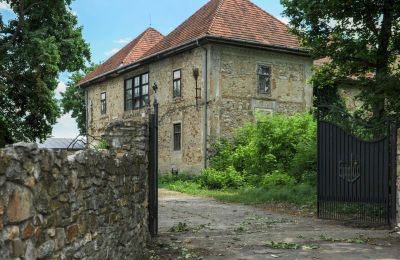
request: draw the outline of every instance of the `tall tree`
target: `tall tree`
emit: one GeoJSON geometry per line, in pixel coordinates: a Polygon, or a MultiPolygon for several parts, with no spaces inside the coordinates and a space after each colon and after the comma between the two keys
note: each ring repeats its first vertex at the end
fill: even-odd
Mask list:
{"type": "Polygon", "coordinates": [[[33,141],[45,139],[52,132],[52,125],[56,123],[56,119],[61,113],[54,92],[57,86],[59,73],[67,71],[71,72],[81,70],[90,58],[90,52],[89,47],[82,37],[82,28],[78,26],[77,18],[71,11],[70,5],[72,0],[6,0],[5,3],[9,4],[16,17],[8,21],[4,21],[0,15],[0,124],[8,130],[2,132],[0,144],[12,141],[33,141]]]}
{"type": "Polygon", "coordinates": [[[339,0],[280,0],[285,8],[284,14],[289,17],[291,30],[299,36],[304,46],[308,48],[314,58],[328,58],[329,62],[317,70],[313,80],[317,87],[335,87],[343,85],[349,85],[363,89],[360,97],[364,104],[364,111],[366,111],[376,119],[381,117],[385,114],[394,114],[398,117],[400,113],[399,97],[400,89],[400,71],[399,64],[396,60],[400,54],[400,0],[349,0],[345,1],[339,0]]]}
{"type": "Polygon", "coordinates": [[[66,92],[60,94],[62,95],[61,102],[62,114],[71,113],[72,118],[76,120],[80,134],[82,135],[86,134],[86,110],[85,95],[84,90],[77,86],[80,81],[90,72],[94,70],[98,65],[93,64],[85,68],[81,71],[76,72],[72,74],[67,84],[66,92]]]}

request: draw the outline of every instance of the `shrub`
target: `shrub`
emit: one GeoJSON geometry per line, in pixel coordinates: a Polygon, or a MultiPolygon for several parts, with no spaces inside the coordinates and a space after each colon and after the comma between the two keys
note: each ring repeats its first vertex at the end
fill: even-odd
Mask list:
{"type": "Polygon", "coordinates": [[[277,172],[282,173],[287,173],[298,183],[305,181],[313,185],[312,177],[316,171],[316,123],[312,115],[308,114],[298,114],[293,116],[281,115],[275,115],[271,116],[261,115],[257,115],[257,122],[248,124],[244,127],[237,130],[232,141],[229,142],[225,140],[215,143],[214,147],[214,154],[210,157],[211,167],[221,172],[225,172],[228,168],[232,167],[244,178],[246,183],[256,186],[260,186],[266,175],[273,175],[277,172]]]}
{"type": "Polygon", "coordinates": [[[203,170],[200,179],[201,186],[211,189],[237,188],[243,186],[244,182],[244,178],[231,166],[225,171],[219,171],[215,169],[210,168],[203,170]]]}
{"type": "Polygon", "coordinates": [[[280,171],[276,171],[269,175],[267,175],[265,176],[262,182],[262,187],[268,190],[269,189],[277,187],[293,187],[295,183],[295,182],[294,178],[293,178],[287,174],[279,172],[280,171]]]}

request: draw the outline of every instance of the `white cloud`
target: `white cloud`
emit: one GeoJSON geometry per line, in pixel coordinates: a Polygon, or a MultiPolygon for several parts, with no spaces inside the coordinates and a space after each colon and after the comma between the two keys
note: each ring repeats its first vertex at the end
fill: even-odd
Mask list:
{"type": "Polygon", "coordinates": [[[122,39],[114,40],[114,43],[121,44],[126,44],[130,42],[130,39],[128,38],[120,38],[122,39]]]}
{"type": "Polygon", "coordinates": [[[58,93],[65,92],[67,87],[67,86],[63,81],[59,81],[56,91],[58,93]]]}
{"type": "Polygon", "coordinates": [[[111,56],[118,52],[120,49],[121,48],[113,48],[113,49],[105,53],[106,56],[111,56]]]}
{"type": "Polygon", "coordinates": [[[9,4],[2,1],[0,1],[0,10],[3,10],[12,11],[12,10],[9,4]]]}
{"type": "Polygon", "coordinates": [[[64,93],[65,92],[67,87],[65,83],[63,81],[59,81],[59,82],[55,91],[55,94],[57,95],[55,95],[57,99],[60,99],[61,97],[61,93],[64,93]]]}
{"type": "Polygon", "coordinates": [[[56,125],[54,125],[53,129],[52,136],[59,138],[74,138],[78,136],[79,134],[76,121],[71,116],[71,114],[66,114],[61,117],[58,121],[56,125]]]}

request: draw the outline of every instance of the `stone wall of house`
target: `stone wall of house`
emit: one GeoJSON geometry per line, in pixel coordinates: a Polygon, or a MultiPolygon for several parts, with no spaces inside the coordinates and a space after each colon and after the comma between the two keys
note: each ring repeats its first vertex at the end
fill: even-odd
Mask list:
{"type": "Polygon", "coordinates": [[[182,171],[197,172],[203,164],[203,142],[204,138],[203,133],[204,118],[203,102],[196,108],[196,96],[195,88],[196,82],[193,76],[193,69],[198,68],[200,73],[198,80],[198,87],[204,91],[203,84],[203,73],[202,67],[204,50],[197,48],[151,64],[88,88],[89,106],[89,134],[99,138],[105,131],[105,127],[111,122],[118,120],[132,120],[142,122],[147,121],[153,108],[154,92],[150,87],[150,106],[138,110],[124,111],[124,80],[144,73],[149,72],[149,81],[151,87],[156,82],[158,86],[159,114],[159,162],[160,172],[170,172],[173,168],[182,171]],[[182,92],[182,96],[177,98],[173,98],[172,86],[173,84],[173,70],[181,69],[182,80],[181,84],[182,92]],[[182,123],[182,149],[179,151],[174,151],[173,146],[173,124],[182,123]],[[107,114],[101,116],[100,109],[100,95],[103,91],[107,93],[107,114]]]}
{"type": "Polygon", "coordinates": [[[220,104],[214,111],[214,115],[216,119],[214,126],[216,130],[210,130],[218,136],[224,136],[229,137],[237,127],[255,119],[255,115],[257,111],[268,113],[279,113],[290,114],[309,111],[312,106],[312,86],[308,82],[312,72],[312,59],[310,58],[268,51],[237,47],[230,47],[222,45],[213,45],[212,52],[214,59],[215,69],[212,70],[212,96],[220,104]],[[272,92],[269,96],[258,93],[258,82],[257,69],[259,65],[269,65],[272,69],[272,92]]]}
{"type": "MultiPolygon", "coordinates": [[[[154,92],[150,90],[151,106],[138,110],[124,111],[124,80],[149,71],[150,86],[157,82],[159,89],[158,93],[160,126],[159,127],[159,164],[161,173],[169,172],[173,169],[181,171],[198,172],[204,165],[205,120],[204,115],[204,64],[205,50],[201,48],[196,48],[153,63],[88,88],[89,106],[89,133],[98,137],[102,135],[107,124],[117,119],[122,120],[130,119],[138,121],[143,121],[147,120],[152,109],[153,97],[154,92]],[[182,95],[179,99],[172,96],[173,77],[172,72],[177,69],[181,69],[182,77],[182,95]],[[176,122],[182,124],[182,148],[179,152],[173,150],[173,126],[176,122]],[[196,108],[195,88],[196,82],[193,76],[193,68],[199,68],[198,86],[201,90],[201,97],[196,108]],[[100,95],[103,91],[107,93],[107,115],[100,115],[100,95]]],[[[205,46],[208,51],[208,99],[207,136],[208,140],[214,140],[221,137],[230,137],[235,129],[255,119],[255,111],[287,113],[304,112],[309,110],[312,105],[312,87],[307,81],[311,74],[312,60],[309,58],[246,48],[232,47],[225,45],[210,44],[205,46]],[[272,64],[273,84],[272,97],[260,96],[257,92],[257,68],[259,64],[272,64]]]]}
{"type": "Polygon", "coordinates": [[[146,242],[149,238],[147,223],[148,219],[147,196],[147,166],[146,126],[133,124],[129,125],[116,123],[107,131],[110,135],[107,140],[116,145],[116,149],[100,151],[90,150],[81,151],[68,156],[66,152],[40,149],[34,144],[17,143],[0,150],[0,259],[143,259],[146,242]],[[135,133],[134,138],[128,139],[119,138],[124,131],[135,133]]]}

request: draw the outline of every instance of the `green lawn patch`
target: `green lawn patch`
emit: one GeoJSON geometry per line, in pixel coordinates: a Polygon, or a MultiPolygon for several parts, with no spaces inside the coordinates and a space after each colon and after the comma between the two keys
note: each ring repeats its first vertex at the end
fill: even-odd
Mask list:
{"type": "Polygon", "coordinates": [[[274,188],[267,190],[263,188],[255,187],[244,187],[236,189],[229,189],[211,190],[204,187],[193,179],[171,179],[171,177],[161,177],[159,187],[196,196],[204,196],[213,198],[220,201],[234,203],[240,203],[250,205],[274,202],[279,202],[292,203],[299,206],[311,206],[315,204],[316,196],[316,192],[314,188],[306,184],[300,184],[295,186],[274,188]]]}

